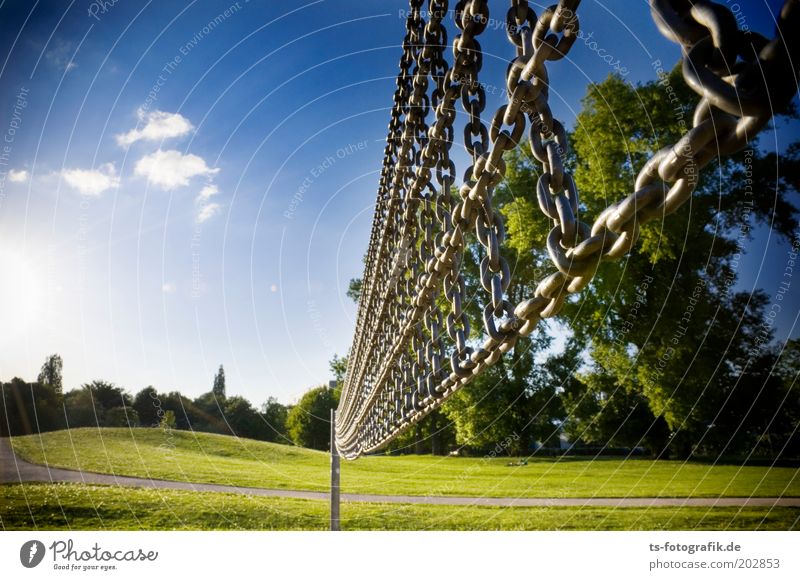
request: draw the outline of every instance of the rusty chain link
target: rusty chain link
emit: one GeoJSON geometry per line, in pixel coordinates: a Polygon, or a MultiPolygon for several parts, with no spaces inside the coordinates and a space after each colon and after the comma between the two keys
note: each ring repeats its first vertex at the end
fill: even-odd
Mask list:
{"type": "Polygon", "coordinates": [[[448,11],[447,0],[429,0],[427,25],[422,18],[422,0],[411,0],[371,238],[367,254],[355,335],[339,407],[336,440],[341,454],[351,459],[384,446],[439,405],[534,330],[540,320],[557,315],[568,296],[589,284],[601,260],[617,260],[633,249],[643,224],[673,213],[690,198],[699,181],[699,171],[715,159],[742,149],[796,93],[800,11],[797,0],[786,1],[778,19],[776,36],[771,41],[756,33],[739,31],[730,9],[706,0],[651,0],[651,10],[659,31],[682,46],[682,72],[687,84],[702,97],[694,112],[693,126],[678,142],[655,153],[639,171],[633,194],[603,210],[591,226],[580,219],[578,188],[564,165],[568,144],[564,125],[553,117],[548,103],[549,83],[546,63],[564,58],[579,35],[578,0],[562,0],[537,16],[526,0],[512,0],[505,19],[508,38],[517,51],[506,76],[508,102],[496,109],[488,128],[481,119],[487,98],[478,78],[483,56],[477,39],[489,21],[487,0],[459,0],[453,14],[460,33],[453,41],[453,67],[443,58],[448,36],[442,22],[448,11]],[[499,251],[505,235],[501,214],[493,210],[492,193],[505,176],[504,153],[518,146],[528,124],[531,152],[543,168],[534,193],[540,209],[554,224],[547,238],[547,250],[556,270],[538,284],[533,296],[512,307],[507,298],[511,270],[499,251]],[[483,312],[485,339],[479,347],[471,340],[465,283],[460,270],[468,232],[474,233],[482,249],[479,269],[481,286],[487,295],[483,312]],[[456,172],[450,156],[457,102],[459,98],[466,115],[464,145],[472,160],[456,197],[451,194],[456,172]],[[434,111],[432,125],[425,125],[429,109],[434,111]],[[444,317],[439,303],[449,305],[450,312],[444,317]],[[428,97],[429,76],[436,86],[428,97]]]}

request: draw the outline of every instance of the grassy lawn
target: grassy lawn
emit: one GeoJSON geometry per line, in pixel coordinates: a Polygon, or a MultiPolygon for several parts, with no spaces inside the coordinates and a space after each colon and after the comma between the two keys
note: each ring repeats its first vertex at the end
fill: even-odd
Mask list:
{"type": "MultiPolygon", "coordinates": [[[[373,456],[342,464],[342,488],[344,492],[389,494],[544,497],[635,497],[800,496],[800,470],[789,468],[745,467],[637,459],[533,459],[527,466],[509,467],[507,458],[488,459],[421,456],[373,456]]],[[[220,435],[151,429],[84,428],[13,438],[11,443],[18,454],[33,462],[68,468],[122,475],[255,487],[318,490],[327,490],[329,474],[328,454],[301,448],[242,439],[220,435]]]]}
{"type": "MultiPolygon", "coordinates": [[[[0,485],[0,523],[4,530],[24,529],[197,530],[322,530],[327,529],[327,503],[318,501],[243,496],[224,493],[202,493],[168,490],[151,490],[75,484],[0,485]]],[[[797,527],[800,509],[796,508],[652,508],[510,508],[344,503],[342,507],[342,528],[346,530],[721,530],[789,530],[797,527]]]]}

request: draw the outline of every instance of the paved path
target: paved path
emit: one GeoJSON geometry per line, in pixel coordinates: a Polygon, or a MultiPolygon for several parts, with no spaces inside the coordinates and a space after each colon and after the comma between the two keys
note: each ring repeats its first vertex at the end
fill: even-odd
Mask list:
{"type": "MultiPolygon", "coordinates": [[[[435,496],[415,496],[342,493],[341,501],[358,502],[451,505],[513,507],[639,507],[694,506],[720,507],[733,506],[765,506],[800,507],[800,497],[708,498],[519,498],[435,496]]],[[[324,500],[330,499],[327,492],[242,487],[216,484],[193,483],[103,474],[43,466],[25,461],[15,454],[7,438],[0,438],[0,483],[37,482],[65,482],[113,485],[127,487],[186,490],[202,492],[224,492],[258,496],[324,500]]]]}

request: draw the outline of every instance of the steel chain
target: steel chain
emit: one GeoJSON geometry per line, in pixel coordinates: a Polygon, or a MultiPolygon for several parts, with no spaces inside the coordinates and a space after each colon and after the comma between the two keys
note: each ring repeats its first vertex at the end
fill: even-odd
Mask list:
{"type": "Polygon", "coordinates": [[[508,102],[496,110],[488,129],[480,120],[487,99],[478,79],[482,56],[476,36],[485,30],[489,15],[486,0],[460,0],[454,13],[461,35],[453,41],[453,67],[448,69],[441,52],[447,36],[441,23],[448,2],[429,2],[430,21],[421,33],[421,2],[413,0],[376,206],[376,216],[365,266],[364,287],[340,410],[336,444],[348,459],[380,448],[432,410],[511,348],[519,336],[529,335],[541,319],[557,315],[569,295],[588,285],[601,260],[617,260],[629,252],[637,241],[642,224],[674,213],[694,193],[701,169],[716,158],[740,150],[796,92],[800,13],[797,0],[787,0],[779,16],[776,36],[771,41],[755,33],[738,31],[733,14],[724,6],[704,0],[651,0],[651,11],[660,31],[683,47],[682,72],[689,86],[701,96],[691,128],[678,142],[655,153],[638,173],[633,194],[603,211],[591,226],[580,220],[578,191],[564,164],[568,144],[564,127],[549,111],[547,63],[565,57],[578,35],[577,1],[564,0],[536,15],[525,0],[512,0],[506,19],[508,38],[517,50],[507,74],[508,102]],[[546,246],[556,271],[539,283],[533,296],[512,307],[506,298],[511,275],[500,251],[504,236],[502,219],[492,208],[492,192],[504,175],[503,153],[517,146],[529,120],[531,152],[543,168],[535,193],[540,209],[553,223],[546,246]],[[483,316],[486,338],[479,348],[470,346],[465,287],[461,265],[467,231],[474,231],[484,253],[480,263],[480,284],[488,294],[483,316]],[[464,131],[465,147],[473,158],[455,204],[450,194],[456,171],[449,157],[456,100],[459,95],[468,118],[464,131]],[[441,295],[451,306],[445,325],[436,299],[441,295]],[[422,125],[429,105],[436,116],[425,136],[422,125]],[[423,95],[430,74],[437,85],[428,101],[423,95]],[[442,363],[449,348],[451,373],[444,372],[442,363]],[[380,294],[395,275],[394,290],[380,294]],[[452,344],[444,345],[443,327],[452,344]],[[430,182],[435,169],[438,190],[430,182]],[[406,107],[406,96],[418,109],[406,107]]]}

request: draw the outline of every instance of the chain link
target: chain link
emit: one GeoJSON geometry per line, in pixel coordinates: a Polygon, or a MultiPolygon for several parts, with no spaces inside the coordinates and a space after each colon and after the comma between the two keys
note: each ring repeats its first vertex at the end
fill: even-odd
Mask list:
{"type": "Polygon", "coordinates": [[[689,86],[702,97],[694,113],[692,128],[676,143],[655,153],[638,173],[633,194],[603,210],[591,226],[581,220],[578,190],[565,165],[568,143],[563,123],[553,117],[548,103],[549,83],[546,63],[564,58],[579,35],[578,0],[562,0],[537,16],[526,0],[513,0],[506,15],[507,35],[516,52],[506,75],[508,101],[496,110],[488,127],[481,120],[487,97],[478,79],[483,57],[477,38],[486,28],[490,14],[486,0],[459,0],[453,13],[460,33],[453,41],[453,67],[444,60],[446,0],[429,0],[430,23],[423,23],[420,0],[412,0],[389,130],[354,339],[340,405],[336,440],[341,454],[350,459],[382,447],[435,408],[534,330],[540,320],[557,315],[569,294],[580,291],[591,281],[601,260],[617,260],[633,249],[643,224],[676,212],[698,186],[699,171],[713,160],[744,148],[797,91],[798,28],[800,13],[797,0],[787,0],[778,19],[776,37],[770,40],[751,32],[739,31],[731,11],[707,0],[651,0],[651,12],[662,34],[682,45],[682,73],[689,86]],[[518,146],[528,124],[531,153],[543,168],[534,193],[542,213],[554,224],[547,238],[547,250],[556,271],[539,282],[533,296],[512,307],[507,297],[512,274],[500,251],[505,235],[502,218],[492,207],[493,190],[505,177],[504,153],[518,146]],[[480,283],[487,296],[483,309],[484,341],[477,348],[471,340],[466,290],[461,268],[467,232],[475,233],[481,249],[480,283]],[[472,162],[455,199],[451,194],[456,169],[450,158],[456,100],[460,98],[466,116],[464,144],[472,162]],[[424,121],[431,108],[435,115],[429,128],[424,121]],[[444,318],[439,303],[448,303],[450,312],[444,318]],[[429,77],[436,86],[428,98],[429,77]],[[444,370],[449,351],[450,373],[444,370]]]}

